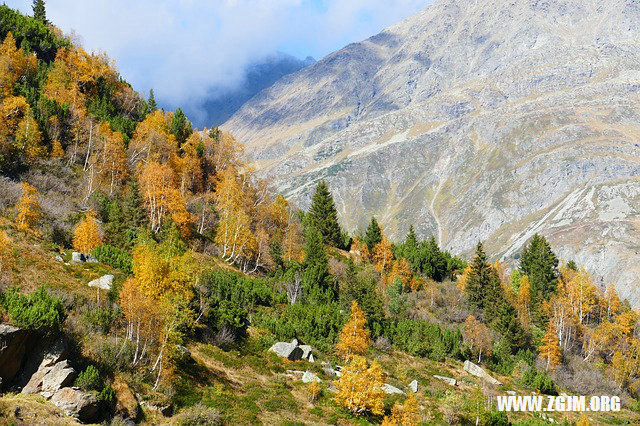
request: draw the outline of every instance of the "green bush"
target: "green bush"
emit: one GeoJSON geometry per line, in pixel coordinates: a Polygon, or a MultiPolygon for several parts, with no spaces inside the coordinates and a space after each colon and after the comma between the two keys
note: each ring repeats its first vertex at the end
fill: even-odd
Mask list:
{"type": "Polygon", "coordinates": [[[95,248],[92,254],[97,260],[114,268],[122,271],[130,275],[132,271],[132,255],[128,252],[111,245],[104,244],[95,248]]]}
{"type": "Polygon", "coordinates": [[[114,309],[110,307],[101,307],[94,309],[90,310],[84,313],[84,319],[87,324],[103,333],[107,333],[111,327],[116,317],[118,312],[114,309]]]}
{"type": "Polygon", "coordinates": [[[554,395],[557,394],[555,384],[553,380],[546,372],[542,371],[538,371],[533,368],[525,372],[521,381],[523,386],[531,389],[535,389],[539,391],[544,394],[554,395]]]}
{"type": "Polygon", "coordinates": [[[336,341],[345,319],[337,303],[322,305],[287,305],[284,309],[268,314],[260,312],[254,316],[254,325],[268,330],[274,334],[278,340],[290,340],[297,337],[306,344],[312,345],[322,351],[329,352],[336,341]]]}
{"type": "Polygon", "coordinates": [[[105,385],[98,396],[98,400],[106,404],[107,406],[112,407],[115,405],[116,401],[116,397],[115,390],[109,385],[105,385]]]}
{"type": "Polygon", "coordinates": [[[81,389],[99,391],[103,386],[103,384],[98,371],[94,366],[90,365],[84,371],[79,374],[74,383],[75,386],[81,388],[81,389]]]}
{"type": "Polygon", "coordinates": [[[180,415],[177,424],[181,426],[211,426],[222,425],[223,423],[220,413],[213,409],[204,406],[199,404],[188,409],[181,414],[180,415]]]}
{"type": "Polygon", "coordinates": [[[0,306],[8,313],[11,318],[12,323],[19,327],[33,330],[49,332],[55,332],[59,331],[66,316],[62,302],[59,298],[50,295],[44,286],[28,295],[20,294],[18,287],[13,287],[5,292],[0,292],[0,306]]]}
{"type": "Polygon", "coordinates": [[[410,353],[415,356],[424,357],[438,361],[442,361],[446,357],[457,358],[461,358],[462,335],[459,329],[449,330],[427,321],[408,320],[392,321],[388,326],[385,334],[394,345],[399,349],[410,353]]]}
{"type": "Polygon", "coordinates": [[[271,306],[276,296],[272,287],[263,279],[246,277],[236,272],[220,270],[205,272],[201,278],[202,284],[208,289],[210,300],[226,300],[238,306],[250,308],[257,306],[271,306]]]}

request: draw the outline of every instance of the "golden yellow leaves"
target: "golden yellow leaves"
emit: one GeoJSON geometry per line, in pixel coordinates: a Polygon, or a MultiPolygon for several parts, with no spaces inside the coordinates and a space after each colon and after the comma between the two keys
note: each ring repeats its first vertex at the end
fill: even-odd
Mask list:
{"type": "Polygon", "coordinates": [[[101,244],[101,239],[94,211],[90,211],[85,214],[84,219],[78,224],[74,230],[73,243],[74,248],[79,252],[85,254],[90,254],[95,248],[101,244]]]}
{"type": "Polygon", "coordinates": [[[37,68],[37,61],[34,55],[25,55],[23,51],[17,48],[15,39],[11,33],[8,33],[0,47],[0,98],[10,96],[17,81],[22,77],[30,73],[34,73],[37,68]]]}
{"type": "Polygon", "coordinates": [[[363,311],[358,305],[356,301],[352,301],[351,314],[349,319],[342,328],[336,348],[337,353],[345,360],[349,360],[355,355],[363,355],[367,350],[370,344],[370,333],[366,326],[366,317],[363,311]]]}
{"type": "Polygon", "coordinates": [[[0,275],[9,270],[13,267],[14,263],[14,259],[12,247],[12,242],[8,235],[4,230],[0,230],[0,275]]]}
{"type": "Polygon", "coordinates": [[[42,214],[41,207],[36,198],[38,194],[36,188],[26,182],[22,184],[22,195],[17,205],[17,211],[16,222],[19,228],[28,231],[37,232],[37,228],[43,215],[42,214]]]}
{"type": "Polygon", "coordinates": [[[398,401],[394,405],[390,416],[385,417],[382,423],[383,426],[418,426],[421,421],[420,408],[414,394],[411,392],[405,401],[401,406],[398,401]]]}
{"type": "Polygon", "coordinates": [[[487,355],[491,355],[492,351],[492,341],[488,327],[481,322],[477,320],[474,316],[470,315],[465,321],[463,331],[464,340],[469,346],[469,348],[473,353],[478,354],[478,362],[481,362],[483,354],[487,355]]]}
{"type": "Polygon", "coordinates": [[[540,357],[546,362],[546,368],[552,370],[562,363],[562,354],[556,328],[552,320],[548,324],[546,332],[541,342],[541,346],[539,348],[540,357]]]}
{"type": "Polygon", "coordinates": [[[369,365],[364,357],[360,356],[353,356],[348,364],[343,368],[341,377],[335,384],[338,390],[335,399],[336,403],[341,406],[346,408],[356,415],[361,415],[367,411],[377,415],[382,415],[384,411],[384,404],[383,400],[385,395],[382,387],[384,384],[384,374],[379,364],[375,361],[369,365]]]}

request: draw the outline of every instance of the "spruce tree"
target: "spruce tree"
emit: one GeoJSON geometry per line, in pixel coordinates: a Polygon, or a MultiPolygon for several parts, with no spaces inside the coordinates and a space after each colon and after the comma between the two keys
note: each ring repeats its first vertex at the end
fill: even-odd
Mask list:
{"type": "Polygon", "coordinates": [[[187,118],[183,111],[179,107],[174,113],[170,127],[170,132],[175,136],[179,146],[181,146],[192,133],[192,125],[187,118]]]}
{"type": "Polygon", "coordinates": [[[309,225],[318,230],[322,236],[324,243],[335,247],[342,248],[342,242],[341,229],[338,220],[338,216],[333,197],[326,182],[323,179],[317,186],[312,199],[312,203],[308,215],[307,214],[309,225]]]}
{"type": "Polygon", "coordinates": [[[33,17],[37,20],[45,24],[49,23],[48,22],[46,16],[46,9],[44,0],[33,0],[32,7],[33,13],[33,17]]]}
{"type": "Polygon", "coordinates": [[[304,249],[305,255],[305,259],[303,263],[303,289],[308,303],[315,304],[322,304],[331,302],[335,297],[335,293],[329,282],[330,275],[329,270],[328,258],[321,233],[314,227],[310,225],[305,233],[305,245],[304,249]]]}
{"type": "Polygon", "coordinates": [[[154,91],[152,88],[149,93],[148,102],[147,100],[148,110],[150,112],[152,112],[158,109],[157,104],[155,98],[154,91]]]}
{"type": "Polygon", "coordinates": [[[545,238],[537,234],[535,234],[529,244],[522,253],[519,268],[521,273],[528,276],[531,287],[531,306],[535,308],[532,314],[534,319],[539,325],[543,325],[545,320],[540,310],[543,301],[549,300],[554,293],[557,287],[558,273],[558,259],[545,238]]]}
{"type": "Polygon", "coordinates": [[[382,241],[382,231],[375,217],[372,217],[368,226],[366,230],[365,235],[363,241],[367,246],[370,253],[376,245],[382,241]]]}
{"type": "Polygon", "coordinates": [[[474,308],[483,310],[486,304],[487,291],[491,283],[492,278],[491,267],[488,263],[481,241],[477,245],[476,251],[466,286],[467,297],[470,305],[474,308]]]}

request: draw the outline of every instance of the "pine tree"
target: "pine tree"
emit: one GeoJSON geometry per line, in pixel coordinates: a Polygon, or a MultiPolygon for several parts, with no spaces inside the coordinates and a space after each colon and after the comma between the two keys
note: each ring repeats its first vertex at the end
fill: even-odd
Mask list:
{"type": "Polygon", "coordinates": [[[546,332],[541,342],[541,345],[539,349],[540,356],[546,363],[547,370],[551,368],[552,370],[562,363],[562,355],[556,328],[553,321],[549,321],[546,332]]]}
{"type": "Polygon", "coordinates": [[[46,16],[46,9],[44,0],[33,0],[32,7],[33,13],[33,17],[37,20],[45,24],[49,23],[48,22],[46,16]]]}
{"type": "Polygon", "coordinates": [[[341,249],[342,245],[341,229],[338,220],[338,216],[333,197],[326,182],[323,179],[317,186],[314,194],[312,198],[312,203],[307,217],[310,225],[316,228],[322,235],[324,243],[341,249]]]}
{"type": "Polygon", "coordinates": [[[351,315],[349,319],[343,327],[339,337],[339,341],[336,346],[336,351],[344,360],[349,361],[353,356],[365,354],[370,345],[370,333],[366,325],[366,316],[355,300],[351,304],[351,315]]]}
{"type": "Polygon", "coordinates": [[[376,245],[382,241],[382,231],[380,226],[375,218],[376,217],[372,217],[368,226],[366,230],[365,235],[363,241],[367,246],[370,253],[376,245]]]}
{"type": "Polygon", "coordinates": [[[154,91],[152,88],[149,93],[149,95],[147,103],[148,107],[148,111],[151,112],[156,111],[158,108],[155,98],[154,91]]]}

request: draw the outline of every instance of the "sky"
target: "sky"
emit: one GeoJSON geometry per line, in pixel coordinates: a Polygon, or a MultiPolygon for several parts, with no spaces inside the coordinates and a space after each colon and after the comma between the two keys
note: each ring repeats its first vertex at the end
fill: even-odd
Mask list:
{"type": "MultiPolygon", "coordinates": [[[[47,18],[84,46],[87,51],[105,52],[114,60],[122,76],[133,85],[136,90],[147,93],[152,87],[160,104],[169,110],[180,106],[191,116],[201,114],[200,108],[204,100],[241,84],[248,66],[276,52],[284,52],[300,58],[311,56],[318,59],[353,42],[362,40],[426,7],[431,0],[139,0],[46,0],[47,18]]],[[[8,5],[31,15],[31,0],[3,0],[8,5]]]]}

